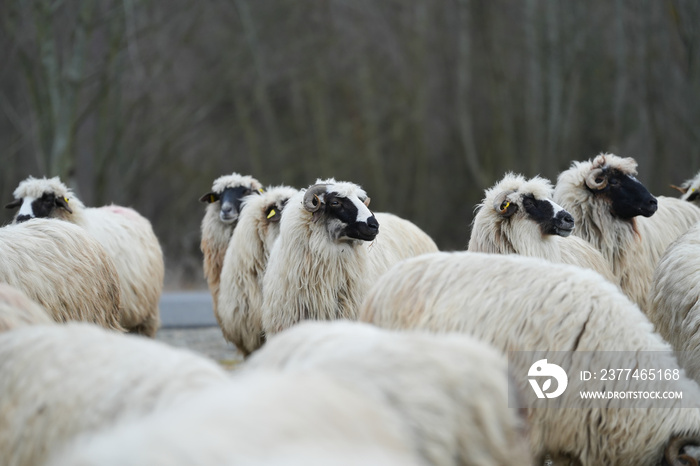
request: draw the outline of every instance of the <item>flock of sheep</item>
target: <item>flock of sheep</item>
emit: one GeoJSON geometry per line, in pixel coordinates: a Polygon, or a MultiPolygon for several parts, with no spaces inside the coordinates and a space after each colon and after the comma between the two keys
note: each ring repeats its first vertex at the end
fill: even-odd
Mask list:
{"type": "MultiPolygon", "coordinates": [[[[474,220],[467,252],[440,252],[431,238],[413,223],[388,213],[370,211],[368,193],[354,183],[325,179],[301,190],[286,186],[263,187],[254,177],[235,174],[220,177],[200,200],[207,204],[202,222],[204,270],[223,336],[247,356],[245,362],[231,374],[205,357],[152,340],[160,324],[158,305],[163,283],[163,254],[149,221],[133,210],[115,205],[89,209],[57,178],[28,178],[20,183],[8,208],[18,209],[12,224],[0,228],[0,464],[10,466],[275,464],[280,465],[699,465],[700,448],[700,288],[700,174],[680,186],[681,198],[655,197],[636,179],[636,161],[604,153],[588,161],[575,162],[552,183],[509,173],[487,191],[474,220]],[[634,366],[678,370],[679,378],[660,382],[616,379],[606,389],[682,391],[683,398],[661,408],[618,408],[581,400],[574,407],[512,407],[529,390],[527,350],[552,358],[556,352],[601,354],[616,351],[632,354],[634,366]]],[[[569,379],[575,391],[581,380],[569,379]]]]}

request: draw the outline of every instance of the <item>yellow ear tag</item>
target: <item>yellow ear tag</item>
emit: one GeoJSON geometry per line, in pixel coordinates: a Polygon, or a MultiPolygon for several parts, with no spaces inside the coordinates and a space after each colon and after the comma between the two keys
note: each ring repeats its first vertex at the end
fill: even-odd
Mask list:
{"type": "Polygon", "coordinates": [[[258,190],[261,194],[262,192],[263,194],[264,190],[263,188],[259,188],[258,190]]]}
{"type": "Polygon", "coordinates": [[[69,201],[67,197],[64,197],[63,199],[67,204],[69,201]]]}
{"type": "Polygon", "coordinates": [[[507,209],[510,205],[510,203],[508,200],[501,205],[501,211],[503,211],[507,209]]]}
{"type": "Polygon", "coordinates": [[[214,203],[216,200],[214,195],[212,194],[210,194],[209,199],[209,203],[214,203]]]}
{"type": "Polygon", "coordinates": [[[267,218],[268,219],[269,219],[276,215],[276,212],[273,208],[268,215],[267,218]]]}

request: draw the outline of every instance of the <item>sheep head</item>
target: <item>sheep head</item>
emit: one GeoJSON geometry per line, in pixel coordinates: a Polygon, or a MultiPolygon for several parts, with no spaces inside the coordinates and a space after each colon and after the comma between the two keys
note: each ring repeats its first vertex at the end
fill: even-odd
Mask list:
{"type": "Polygon", "coordinates": [[[591,165],[591,169],[586,175],[584,181],[586,187],[592,195],[602,199],[610,204],[610,211],[613,216],[624,219],[629,219],[639,215],[648,217],[654,214],[658,207],[656,199],[641,182],[636,179],[636,162],[630,158],[622,158],[609,154],[604,154],[595,158],[591,165]]]}
{"type": "Polygon", "coordinates": [[[486,191],[485,203],[492,199],[492,207],[498,218],[504,220],[514,218],[509,222],[518,222],[524,220],[534,221],[538,225],[542,235],[557,235],[566,237],[573,231],[574,225],[573,217],[565,210],[551,200],[552,185],[548,180],[537,177],[527,180],[521,175],[509,173],[494,187],[486,191]]]}
{"type": "Polygon", "coordinates": [[[211,191],[201,196],[199,200],[204,203],[211,204],[219,202],[219,217],[222,222],[226,224],[232,224],[237,222],[242,205],[243,198],[250,195],[263,193],[262,185],[255,179],[249,176],[243,176],[235,173],[233,174],[220,177],[214,181],[211,191]]]}
{"type": "Polygon", "coordinates": [[[20,208],[14,219],[14,223],[19,223],[34,218],[46,218],[53,217],[64,218],[73,212],[72,206],[82,206],[80,201],[76,199],[71,191],[62,183],[58,177],[37,179],[30,177],[20,183],[14,193],[15,199],[4,207],[11,209],[20,208]]]}
{"type": "Polygon", "coordinates": [[[375,217],[368,207],[370,200],[359,186],[350,183],[336,182],[331,178],[330,182],[318,183],[308,188],[303,197],[303,207],[312,214],[312,223],[323,223],[331,239],[338,242],[355,240],[372,241],[378,233],[379,225],[375,217]]]}

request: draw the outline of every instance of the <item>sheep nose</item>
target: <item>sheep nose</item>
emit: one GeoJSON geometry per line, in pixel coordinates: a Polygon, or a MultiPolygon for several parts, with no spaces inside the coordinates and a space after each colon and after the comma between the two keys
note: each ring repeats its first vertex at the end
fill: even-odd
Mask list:
{"type": "Polygon", "coordinates": [[[379,229],[379,224],[377,220],[376,221],[376,217],[372,216],[373,217],[368,218],[367,223],[368,228],[371,230],[378,231],[379,229]]]}
{"type": "Polygon", "coordinates": [[[567,213],[562,218],[562,219],[564,222],[573,224],[574,223],[574,219],[571,215],[567,213]]]}
{"type": "Polygon", "coordinates": [[[21,223],[30,219],[31,217],[31,216],[24,214],[22,215],[18,215],[16,218],[16,223],[21,223]]]}

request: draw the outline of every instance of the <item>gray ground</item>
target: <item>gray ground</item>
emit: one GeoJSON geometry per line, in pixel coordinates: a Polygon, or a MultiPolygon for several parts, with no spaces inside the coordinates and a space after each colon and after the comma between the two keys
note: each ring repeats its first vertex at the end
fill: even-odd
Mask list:
{"type": "Polygon", "coordinates": [[[230,370],[243,361],[243,357],[231,343],[225,341],[214,317],[211,305],[211,298],[208,292],[178,292],[176,293],[164,293],[160,303],[162,325],[156,336],[156,339],[177,347],[184,347],[217,361],[230,370]]]}

